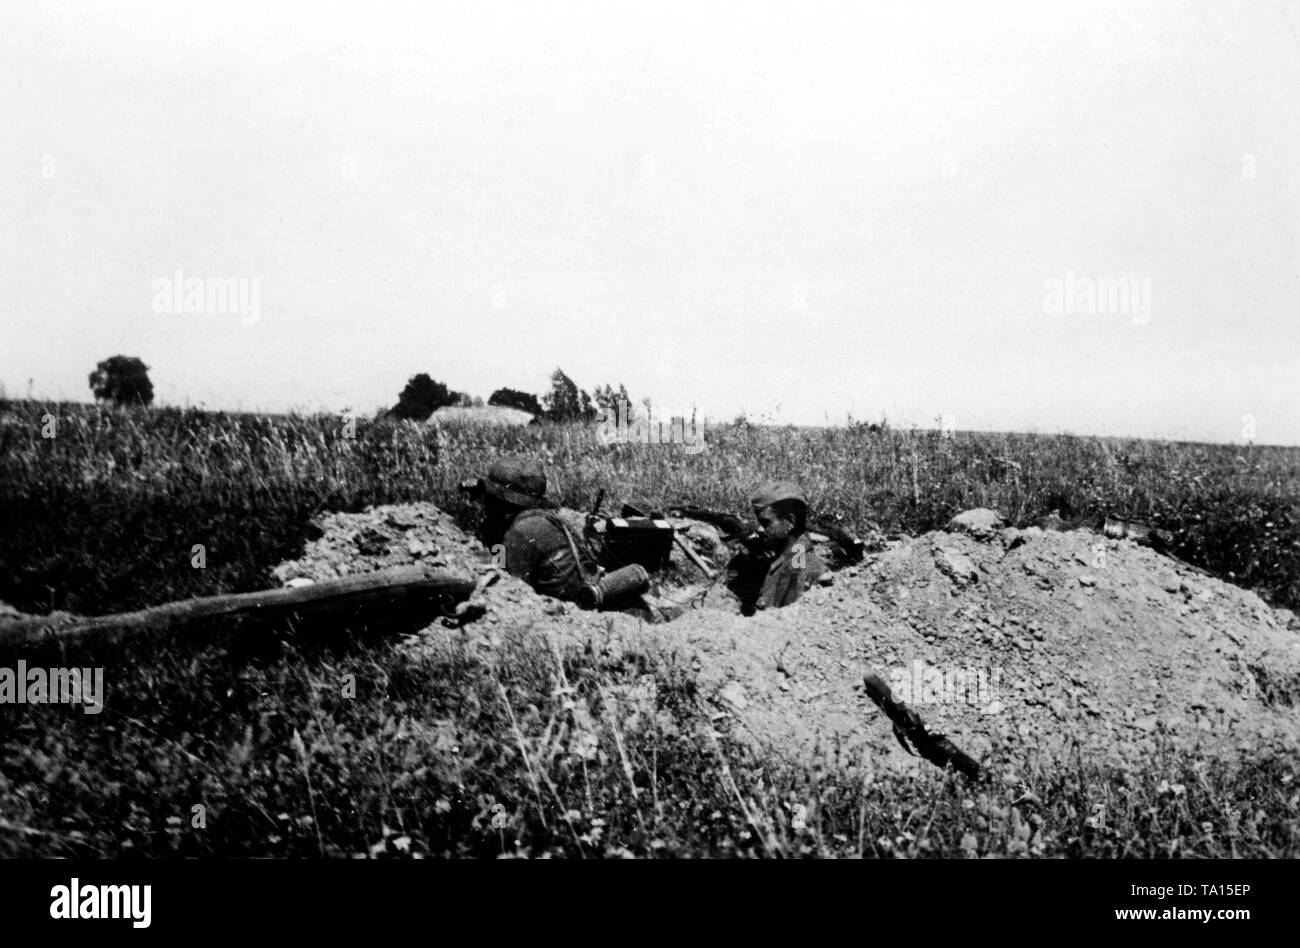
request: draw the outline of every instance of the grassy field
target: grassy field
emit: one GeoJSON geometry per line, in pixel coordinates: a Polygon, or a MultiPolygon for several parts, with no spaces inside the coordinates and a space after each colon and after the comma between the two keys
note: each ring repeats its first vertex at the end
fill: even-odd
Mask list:
{"type": "MultiPolygon", "coordinates": [[[[700,711],[690,676],[667,656],[555,655],[522,631],[492,666],[455,649],[413,660],[381,640],[248,642],[237,638],[0,656],[0,663],[103,665],[111,683],[105,713],[0,705],[0,855],[724,855],[1300,855],[1295,763],[1271,758],[1233,772],[1166,754],[1139,775],[1089,769],[1046,772],[994,761],[997,781],[976,791],[943,776],[887,781],[835,766],[799,771],[751,758],[700,711]],[[662,711],[654,720],[620,722],[605,710],[605,687],[652,675],[662,711]],[[555,693],[565,680],[575,688],[577,711],[555,693]]],[[[687,455],[680,446],[600,445],[588,429],[462,430],[442,435],[413,424],[306,418],[0,402],[0,497],[7,525],[0,537],[0,598],[24,611],[97,614],[189,596],[272,587],[269,568],[299,553],[314,513],[423,498],[468,515],[454,486],[504,452],[543,460],[562,503],[585,508],[598,490],[659,506],[683,500],[742,512],[749,486],[765,476],[798,479],[817,510],[839,514],[850,526],[914,533],[938,527],[959,509],[991,505],[1021,525],[1055,508],[1068,523],[1095,523],[1108,513],[1176,530],[1178,555],[1292,608],[1300,606],[1300,451],[1050,436],[865,430],[708,429],[705,452],[687,455]],[[190,565],[196,543],[205,548],[206,569],[190,565]]]]}

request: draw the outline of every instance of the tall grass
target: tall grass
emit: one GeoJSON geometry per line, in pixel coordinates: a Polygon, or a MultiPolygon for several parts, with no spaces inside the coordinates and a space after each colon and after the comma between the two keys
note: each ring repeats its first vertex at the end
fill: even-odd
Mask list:
{"type": "Polygon", "coordinates": [[[670,856],[948,856],[1279,857],[1300,855],[1295,761],[1265,757],[1242,769],[1167,752],[1136,773],[1079,761],[1058,769],[999,750],[987,762],[994,779],[979,786],[933,770],[908,778],[874,772],[868,760],[798,767],[750,753],[698,700],[691,674],[673,655],[575,651],[558,658],[547,642],[510,632],[490,662],[455,639],[422,655],[406,655],[378,642],[185,643],[157,652],[142,644],[78,654],[77,663],[109,667],[107,710],[94,717],[69,708],[0,708],[0,856],[571,857],[670,856]],[[619,696],[652,680],[655,714],[636,713],[619,696]]]}
{"type": "Polygon", "coordinates": [[[772,476],[799,481],[818,511],[837,514],[858,530],[873,522],[892,532],[916,533],[942,526],[954,513],[976,506],[992,506],[1021,526],[1055,509],[1069,525],[1097,525],[1106,514],[1148,522],[1177,532],[1176,554],[1286,606],[1300,606],[1300,450],[1019,434],[954,434],[911,430],[714,428],[705,432],[706,451],[688,455],[681,445],[600,444],[591,429],[568,426],[438,429],[412,423],[359,421],[351,431],[336,417],[256,416],[194,411],[102,409],[90,406],[0,402],[0,499],[10,524],[0,541],[0,598],[29,610],[108,611],[191,595],[266,587],[269,567],[295,554],[308,534],[310,517],[323,510],[358,510],[366,505],[426,499],[461,512],[458,481],[481,474],[494,457],[511,452],[546,464],[556,499],[585,509],[598,491],[660,507],[685,501],[742,512],[752,484],[772,476]],[[193,545],[205,545],[207,569],[189,568],[193,545]],[[55,418],[55,437],[42,437],[46,416],[55,418]]]}
{"type": "MultiPolygon", "coordinates": [[[[976,788],[934,771],[917,778],[879,777],[864,760],[803,767],[752,756],[701,703],[691,675],[672,654],[607,654],[596,648],[559,655],[524,631],[512,632],[492,660],[452,642],[416,657],[375,639],[303,640],[291,629],[269,642],[219,634],[206,640],[31,647],[21,655],[34,664],[106,667],[106,711],[88,716],[75,707],[0,705],[0,855],[162,855],[415,856],[827,855],[1300,856],[1296,762],[1267,756],[1242,769],[1162,753],[1136,774],[1085,763],[1059,769],[994,752],[991,783],[976,788]],[[628,714],[618,695],[653,682],[653,714],[628,714]]],[[[567,427],[437,431],[420,425],[305,418],[0,402],[0,598],[31,612],[60,608],[93,615],[187,596],[271,586],[270,567],[298,553],[318,512],[423,498],[467,514],[454,486],[506,452],[545,462],[560,502],[585,508],[599,489],[655,507],[685,501],[742,512],[750,485],[768,476],[800,480],[817,509],[900,533],[930,530],[964,507],[991,505],[1022,525],[1053,509],[1076,525],[1115,514],[1178,530],[1180,555],[1293,606],[1300,604],[1297,451],[1033,435],[940,435],[921,431],[710,429],[703,454],[687,455],[679,446],[599,445],[589,430],[567,427]],[[195,543],[206,546],[206,569],[190,565],[195,543]]]]}

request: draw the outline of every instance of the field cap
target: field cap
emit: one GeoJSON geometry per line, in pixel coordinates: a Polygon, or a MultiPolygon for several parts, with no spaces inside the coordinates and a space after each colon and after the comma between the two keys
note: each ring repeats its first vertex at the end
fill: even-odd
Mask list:
{"type": "Polygon", "coordinates": [[[780,482],[770,481],[764,483],[757,488],[751,501],[755,512],[761,511],[767,507],[782,501],[792,500],[801,503],[806,510],[808,505],[806,497],[799,486],[791,482],[780,482]]]}
{"type": "Polygon", "coordinates": [[[512,458],[506,458],[493,463],[483,484],[484,492],[513,505],[527,508],[535,506],[544,499],[546,490],[546,476],[539,462],[525,462],[512,458]]]}

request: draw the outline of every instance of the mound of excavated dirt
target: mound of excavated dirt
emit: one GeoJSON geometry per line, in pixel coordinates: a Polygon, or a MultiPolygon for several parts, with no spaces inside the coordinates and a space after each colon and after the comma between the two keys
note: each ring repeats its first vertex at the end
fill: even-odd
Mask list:
{"type": "MultiPolygon", "coordinates": [[[[860,685],[865,672],[879,673],[929,724],[978,758],[998,744],[1022,759],[1067,760],[1076,741],[1084,757],[1136,765],[1164,744],[1218,757],[1300,750],[1300,624],[1290,612],[1272,609],[1256,596],[1127,540],[1108,540],[1086,531],[982,529],[934,533],[896,544],[860,566],[844,570],[792,607],[742,619],[729,595],[717,584],[677,621],[654,626],[622,613],[588,613],[543,596],[505,575],[480,594],[483,617],[457,630],[434,624],[410,645],[458,636],[488,653],[509,632],[525,629],[551,637],[560,645],[589,643],[599,650],[670,654],[694,669],[704,694],[764,753],[801,759],[860,760],[869,766],[908,770],[931,766],[905,754],[860,685]]],[[[302,559],[276,569],[280,580],[319,579],[418,561],[469,574],[483,572],[488,552],[437,508],[425,503],[328,516],[302,559]]],[[[693,543],[716,564],[726,556],[708,527],[692,526],[693,543]]],[[[620,694],[626,713],[650,711],[652,691],[649,685],[620,694]]],[[[683,561],[674,566],[685,577],[692,568],[683,561]]]]}
{"type": "Polygon", "coordinates": [[[465,533],[453,518],[431,503],[373,507],[359,514],[332,513],[324,515],[318,522],[322,535],[307,544],[301,559],[279,564],[271,574],[284,585],[301,579],[320,581],[410,564],[426,565],[468,575],[480,571],[490,558],[480,542],[465,533]]]}

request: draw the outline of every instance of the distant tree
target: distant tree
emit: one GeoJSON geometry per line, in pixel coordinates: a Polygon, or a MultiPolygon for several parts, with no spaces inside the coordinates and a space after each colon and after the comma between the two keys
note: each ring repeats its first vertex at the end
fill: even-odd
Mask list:
{"type": "Polygon", "coordinates": [[[513,408],[539,415],[543,413],[542,407],[535,395],[508,388],[499,388],[488,398],[488,405],[513,408]]]}
{"type": "Polygon", "coordinates": [[[398,418],[420,421],[426,420],[438,408],[457,404],[458,394],[449,390],[444,383],[434,381],[428,374],[420,373],[410,378],[400,395],[397,405],[393,408],[391,414],[398,418]]]}
{"type": "Polygon", "coordinates": [[[576,384],[558,367],[551,376],[551,390],[541,399],[547,419],[559,421],[567,420],[578,413],[579,409],[576,384]]]}
{"type": "Polygon", "coordinates": [[[544,414],[548,420],[561,422],[588,421],[595,419],[597,413],[587,392],[579,389],[573,381],[558,367],[551,376],[551,391],[543,399],[544,414]]]}
{"type": "Polygon", "coordinates": [[[847,416],[847,428],[852,431],[862,433],[877,434],[887,431],[889,426],[887,420],[883,415],[880,422],[869,422],[865,420],[855,420],[851,414],[847,416]]]}
{"type": "MultiPolygon", "coordinates": [[[[461,393],[453,393],[456,399],[455,404],[458,407],[474,407],[476,400],[467,393],[459,392],[461,393]]],[[[481,398],[479,402],[481,405],[481,398]]]]}
{"type": "Polygon", "coordinates": [[[621,382],[616,391],[610,384],[596,387],[593,393],[595,403],[600,413],[611,409],[617,418],[620,408],[620,402],[626,404],[626,417],[629,422],[635,420],[636,409],[624,385],[621,382]]]}
{"type": "Polygon", "coordinates": [[[98,363],[96,369],[89,376],[89,384],[96,399],[121,404],[149,405],[153,399],[153,386],[147,375],[148,367],[139,358],[116,355],[98,363]]]}

